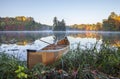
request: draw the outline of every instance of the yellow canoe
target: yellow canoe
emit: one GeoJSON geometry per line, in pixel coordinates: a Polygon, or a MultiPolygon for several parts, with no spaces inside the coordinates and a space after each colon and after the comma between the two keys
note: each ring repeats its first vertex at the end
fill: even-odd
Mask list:
{"type": "Polygon", "coordinates": [[[27,62],[28,68],[32,68],[33,66],[39,63],[44,63],[42,64],[48,65],[53,63],[57,60],[64,54],[66,54],[69,50],[69,44],[70,44],[66,36],[65,38],[57,42],[57,44],[51,44],[38,51],[34,50],[27,50],[27,62]]]}

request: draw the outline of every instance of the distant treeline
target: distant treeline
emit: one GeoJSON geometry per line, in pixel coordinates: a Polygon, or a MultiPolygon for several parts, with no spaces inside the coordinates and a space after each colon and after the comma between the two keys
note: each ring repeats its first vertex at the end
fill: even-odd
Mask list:
{"type": "Polygon", "coordinates": [[[14,18],[12,17],[0,17],[0,30],[3,31],[10,31],[8,30],[13,31],[18,31],[31,30],[47,30],[51,28],[47,25],[42,24],[34,21],[34,19],[32,17],[18,16],[14,18]]]}
{"type": "MultiPolygon", "coordinates": [[[[7,31],[11,30],[9,31],[15,31],[13,30],[17,31],[32,30],[38,30],[36,31],[41,30],[52,30],[53,27],[48,25],[42,24],[34,21],[34,19],[32,17],[18,16],[14,18],[12,17],[0,17],[0,31],[7,31]]],[[[120,15],[118,15],[114,12],[111,12],[111,13],[108,17],[107,19],[103,19],[103,22],[102,23],[98,22],[95,24],[75,24],[70,26],[66,26],[67,30],[86,30],[101,31],[120,31],[120,15]]]]}
{"type": "Polygon", "coordinates": [[[99,22],[95,24],[78,24],[80,25],[76,24],[72,25],[71,28],[75,30],[95,30],[95,31],[99,30],[102,31],[100,30],[107,31],[120,31],[120,15],[118,15],[114,12],[110,12],[112,13],[108,16],[108,19],[103,19],[103,22],[101,23],[99,22]]]}

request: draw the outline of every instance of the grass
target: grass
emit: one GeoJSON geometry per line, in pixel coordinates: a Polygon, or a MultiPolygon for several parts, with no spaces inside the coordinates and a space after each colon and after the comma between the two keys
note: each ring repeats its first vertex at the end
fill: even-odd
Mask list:
{"type": "Polygon", "coordinates": [[[22,62],[18,59],[13,56],[9,56],[8,54],[2,53],[0,55],[0,78],[3,79],[26,79],[24,78],[29,79],[108,79],[113,76],[113,77],[117,77],[120,78],[120,48],[115,48],[110,46],[109,43],[103,43],[105,44],[101,44],[99,51],[97,48],[97,44],[95,44],[92,48],[88,49],[81,49],[78,44],[78,46],[77,49],[71,50],[65,55],[63,56],[57,61],[53,64],[48,66],[44,66],[44,65],[40,63],[36,65],[35,65],[33,69],[29,70],[26,65],[26,62],[22,62]]]}
{"type": "Polygon", "coordinates": [[[99,52],[96,48],[96,45],[92,48],[84,50],[79,48],[79,45],[77,49],[73,50],[72,50],[61,58],[58,62],[57,61],[54,67],[56,67],[60,66],[62,68],[58,68],[60,69],[64,68],[62,69],[64,70],[70,74],[72,74],[75,69],[76,69],[78,73],[77,76],[78,74],[78,79],[97,79],[95,78],[96,76],[100,79],[105,79],[103,78],[107,79],[107,78],[109,75],[117,77],[120,77],[120,49],[112,48],[107,44],[106,46],[106,44],[102,44],[100,50],[99,48],[99,52]],[[63,68],[62,66],[62,62],[60,61],[63,61],[63,68]],[[104,72],[104,76],[103,74],[104,72]]]}
{"type": "Polygon", "coordinates": [[[16,78],[16,74],[14,73],[18,66],[20,65],[25,66],[25,63],[20,61],[16,58],[14,56],[10,56],[10,55],[4,53],[0,53],[0,79],[13,79],[14,78],[15,79],[16,78]]]}

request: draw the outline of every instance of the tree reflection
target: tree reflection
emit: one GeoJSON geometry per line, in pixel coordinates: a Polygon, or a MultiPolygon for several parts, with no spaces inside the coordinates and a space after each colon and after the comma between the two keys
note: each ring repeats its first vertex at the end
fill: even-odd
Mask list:
{"type": "MultiPolygon", "coordinates": [[[[43,38],[41,37],[53,36],[53,32],[27,32],[29,33],[25,32],[27,33],[21,32],[7,32],[3,33],[0,33],[0,44],[6,43],[7,44],[14,44],[12,43],[16,44],[14,43],[21,44],[26,44],[31,43],[38,39],[43,38]]],[[[103,42],[108,41],[112,44],[111,45],[115,46],[119,46],[120,48],[120,33],[116,33],[110,32],[111,33],[96,32],[74,32],[76,33],[72,32],[67,32],[67,36],[70,36],[76,38],[96,38],[96,40],[102,40],[103,42]]],[[[60,32],[59,33],[60,35],[60,32]]],[[[62,32],[61,33],[62,35],[62,32]]]]}

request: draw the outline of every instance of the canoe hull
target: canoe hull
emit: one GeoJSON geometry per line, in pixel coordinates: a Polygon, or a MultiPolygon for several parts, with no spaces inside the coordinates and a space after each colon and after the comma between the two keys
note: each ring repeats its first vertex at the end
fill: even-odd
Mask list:
{"type": "Polygon", "coordinates": [[[32,50],[28,50],[27,53],[27,62],[28,68],[31,68],[38,63],[43,63],[44,65],[48,65],[53,63],[59,59],[62,55],[67,53],[69,50],[69,42],[67,38],[66,38],[62,40],[61,40],[56,44],[58,45],[53,44],[49,45],[42,49],[38,51],[32,50]]]}

